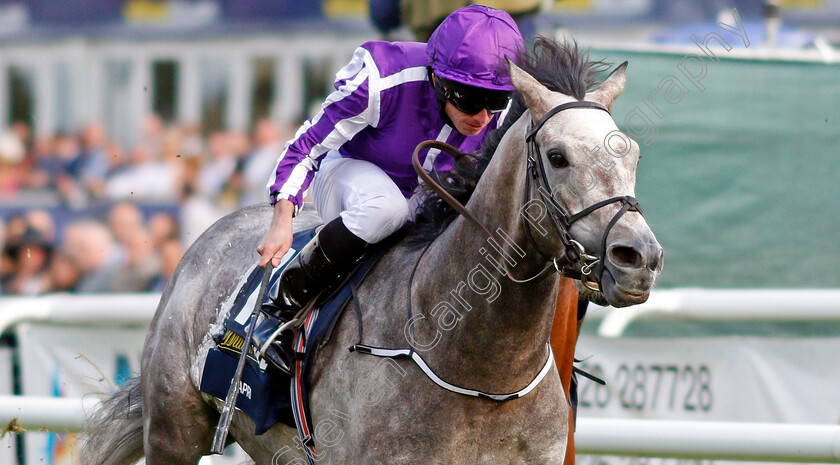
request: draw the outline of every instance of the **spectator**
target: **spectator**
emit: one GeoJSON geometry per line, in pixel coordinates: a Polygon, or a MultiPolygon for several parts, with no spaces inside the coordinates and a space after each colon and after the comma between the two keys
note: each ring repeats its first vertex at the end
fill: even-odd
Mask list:
{"type": "Polygon", "coordinates": [[[6,225],[2,218],[0,218],[0,294],[5,293],[5,285],[14,272],[15,267],[11,257],[6,248],[8,234],[6,225]]]}
{"type": "Polygon", "coordinates": [[[180,228],[177,219],[172,214],[164,212],[159,212],[151,216],[148,222],[148,227],[154,244],[156,248],[160,247],[165,242],[170,239],[178,239],[180,235],[180,228]]]}
{"type": "Polygon", "coordinates": [[[184,156],[185,139],[181,128],[172,127],[167,129],[164,133],[162,141],[162,145],[161,160],[172,173],[174,180],[173,192],[176,194],[180,193],[180,187],[191,167],[189,166],[191,158],[184,156]]]}
{"type": "Polygon", "coordinates": [[[208,199],[193,192],[190,184],[184,185],[184,195],[181,205],[181,241],[185,247],[189,247],[200,235],[204,231],[220,218],[224,216],[224,212],[208,199]]]}
{"type": "Polygon", "coordinates": [[[52,151],[54,138],[44,137],[40,137],[35,140],[31,155],[32,161],[32,169],[27,178],[27,186],[32,189],[51,190],[55,190],[55,179],[64,168],[59,161],[54,157],[52,151]]]}
{"type": "Polygon", "coordinates": [[[79,184],[94,198],[103,198],[105,193],[105,181],[110,169],[110,163],[108,155],[108,143],[105,128],[101,123],[90,123],[83,130],[81,136],[81,150],[78,157],[71,163],[70,170],[79,184]]]}
{"type": "Polygon", "coordinates": [[[109,283],[109,292],[141,292],[151,290],[156,278],[161,272],[160,257],[156,254],[150,232],[144,227],[139,227],[128,232],[123,245],[127,248],[124,259],[117,268],[109,283]]]}
{"type": "Polygon", "coordinates": [[[69,206],[77,208],[82,207],[87,204],[87,196],[84,190],[77,182],[74,176],[74,163],[81,153],[81,146],[76,138],[67,134],[61,134],[53,140],[52,158],[53,160],[52,170],[58,170],[53,172],[52,182],[57,189],[63,202],[69,206]]]}
{"type": "Polygon", "coordinates": [[[129,237],[132,231],[143,227],[143,215],[137,205],[128,201],[124,201],[116,204],[109,210],[107,222],[113,236],[122,247],[126,247],[129,237]]]}
{"type": "Polygon", "coordinates": [[[3,202],[11,191],[25,206],[27,197],[52,202],[54,197],[66,205],[82,207],[90,200],[114,199],[119,202],[109,210],[107,226],[95,221],[76,221],[57,229],[68,221],[66,217],[55,223],[50,212],[32,209],[6,219],[5,238],[0,237],[0,291],[12,292],[8,286],[14,281],[15,292],[73,291],[78,292],[111,292],[116,274],[122,269],[124,282],[141,280],[127,277],[129,272],[147,270],[139,264],[149,260],[135,240],[134,230],[145,229],[162,268],[156,272],[153,287],[163,286],[184,250],[208,227],[224,214],[241,205],[264,202],[266,173],[271,171],[292,127],[282,132],[267,118],[256,123],[251,137],[240,131],[216,132],[205,141],[198,125],[164,126],[159,118],[153,115],[144,122],[142,138],[128,156],[124,156],[123,147],[110,140],[102,123],[89,123],[77,134],[57,134],[32,140],[27,126],[20,124],[11,126],[7,135],[0,137],[0,208],[8,205],[3,202]],[[153,215],[146,224],[134,201],[172,202],[178,213],[165,212],[153,215]],[[20,245],[25,233],[31,248],[24,267],[19,259],[20,245]],[[36,264],[50,258],[47,275],[36,264]],[[57,238],[61,239],[60,247],[52,250],[57,238]]]}
{"type": "Polygon", "coordinates": [[[50,283],[48,269],[51,259],[53,248],[52,244],[35,229],[28,227],[22,236],[6,247],[13,263],[15,273],[3,287],[11,294],[28,295],[34,295],[43,293],[49,290],[50,283]]]}
{"type": "Polygon", "coordinates": [[[234,173],[236,166],[237,156],[233,153],[228,134],[221,132],[215,132],[209,136],[208,141],[207,153],[198,173],[197,184],[199,194],[215,201],[220,195],[227,182],[234,173]]]}
{"type": "Polygon", "coordinates": [[[462,7],[466,6],[469,2],[465,0],[405,0],[401,2],[401,13],[402,21],[407,24],[417,37],[419,41],[427,42],[435,28],[442,22],[444,18],[452,12],[462,7]]]}
{"type": "Polygon", "coordinates": [[[431,34],[447,15],[456,10],[469,4],[479,4],[508,12],[517,23],[521,33],[525,40],[532,40],[537,31],[534,22],[534,18],[544,4],[543,0],[486,0],[479,2],[472,2],[464,0],[403,0],[398,7],[393,0],[378,0],[370,4],[376,4],[385,10],[372,16],[382,22],[382,26],[377,25],[383,32],[387,32],[384,26],[394,24],[394,10],[399,9],[401,13],[401,20],[407,23],[419,41],[427,42],[431,34]],[[387,10],[391,17],[379,17],[387,10]]]}
{"type": "Polygon", "coordinates": [[[107,147],[107,164],[104,190],[103,194],[107,197],[107,184],[109,179],[114,177],[129,167],[130,162],[125,153],[123,146],[117,143],[110,142],[107,147]]]}
{"type": "Polygon", "coordinates": [[[165,127],[162,118],[156,114],[150,114],[144,119],[143,128],[142,139],[146,145],[151,151],[154,157],[159,158],[162,152],[165,127]]]}
{"type": "Polygon", "coordinates": [[[199,158],[204,148],[204,142],[201,136],[201,128],[195,124],[185,124],[181,126],[182,148],[182,157],[188,159],[194,159],[199,158]]]}
{"type": "Polygon", "coordinates": [[[161,161],[158,156],[149,145],[141,143],[136,145],[131,153],[129,165],[112,176],[106,183],[106,192],[108,197],[115,200],[132,198],[138,201],[144,200],[155,201],[174,201],[176,197],[175,192],[177,173],[173,173],[166,164],[161,161]]]}
{"type": "Polygon", "coordinates": [[[45,210],[36,209],[24,212],[11,218],[8,227],[1,228],[0,235],[0,243],[2,250],[0,257],[0,291],[5,293],[29,295],[45,293],[50,291],[52,287],[51,273],[53,261],[53,247],[55,235],[55,226],[52,216],[45,210]]]}
{"type": "Polygon", "coordinates": [[[24,145],[17,135],[11,132],[0,135],[0,198],[7,198],[16,194],[23,185],[24,175],[24,167],[23,165],[25,153],[24,145]]]}
{"type": "Polygon", "coordinates": [[[28,126],[22,122],[18,121],[11,124],[9,128],[10,132],[16,135],[23,144],[26,152],[29,152],[31,148],[31,132],[28,126]]]}
{"type": "Polygon", "coordinates": [[[265,174],[273,171],[283,147],[279,129],[271,120],[263,119],[256,123],[253,136],[255,148],[245,162],[242,173],[242,206],[265,202],[267,178],[265,174]]]}
{"type": "Polygon", "coordinates": [[[150,288],[151,291],[162,292],[170,278],[173,276],[178,264],[183,256],[184,252],[183,246],[177,238],[168,238],[158,248],[160,254],[161,264],[160,272],[153,282],[150,288]]]}
{"type": "Polygon", "coordinates": [[[20,180],[22,190],[30,190],[30,175],[34,170],[35,164],[33,147],[30,130],[28,126],[21,122],[14,122],[9,126],[9,131],[19,139],[23,145],[24,151],[24,159],[21,166],[23,170],[20,180]]]}
{"type": "Polygon", "coordinates": [[[370,0],[369,5],[369,12],[371,21],[378,31],[388,38],[390,34],[402,24],[400,4],[401,0],[370,0]]]}
{"type": "Polygon", "coordinates": [[[17,272],[17,261],[15,257],[16,247],[21,241],[24,234],[29,227],[23,213],[9,218],[6,224],[4,236],[3,261],[5,264],[3,268],[3,273],[0,277],[4,286],[2,286],[4,290],[9,281],[14,278],[17,272]]]}
{"type": "Polygon", "coordinates": [[[234,211],[239,205],[243,187],[242,171],[246,160],[251,149],[251,144],[246,133],[241,131],[232,131],[227,134],[229,149],[233,156],[235,162],[233,171],[228,177],[226,182],[222,185],[222,190],[217,198],[217,204],[226,211],[234,211]]]}
{"type": "Polygon", "coordinates": [[[49,272],[48,276],[49,280],[49,292],[74,292],[81,276],[80,268],[73,259],[65,252],[59,251],[54,255],[49,268],[49,272]]]}
{"type": "Polygon", "coordinates": [[[56,228],[54,220],[52,216],[48,211],[41,209],[33,209],[24,213],[24,220],[28,226],[36,231],[50,243],[54,243],[56,236],[56,228]]]}
{"type": "Polygon", "coordinates": [[[19,240],[20,240],[28,228],[28,224],[24,214],[17,214],[8,219],[6,226],[6,230],[5,241],[7,245],[19,240]]]}
{"type": "Polygon", "coordinates": [[[123,259],[115,244],[112,236],[107,227],[96,221],[84,220],[72,223],[65,229],[62,249],[73,261],[79,269],[81,276],[76,287],[77,292],[85,293],[108,292],[111,277],[123,259]]]}

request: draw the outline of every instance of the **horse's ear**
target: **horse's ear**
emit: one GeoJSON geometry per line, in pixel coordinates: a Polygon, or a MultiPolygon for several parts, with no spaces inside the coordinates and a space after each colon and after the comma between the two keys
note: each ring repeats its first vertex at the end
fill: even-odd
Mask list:
{"type": "Polygon", "coordinates": [[[626,83],[626,69],[628,65],[627,60],[614,70],[604,81],[600,86],[593,91],[587,94],[586,99],[599,102],[609,109],[611,109],[613,103],[624,90],[626,83]]]}
{"type": "Polygon", "coordinates": [[[532,118],[536,121],[548,111],[551,107],[550,99],[552,92],[545,87],[529,74],[520,68],[509,60],[510,73],[513,84],[519,93],[523,96],[526,106],[531,110],[532,118]]]}

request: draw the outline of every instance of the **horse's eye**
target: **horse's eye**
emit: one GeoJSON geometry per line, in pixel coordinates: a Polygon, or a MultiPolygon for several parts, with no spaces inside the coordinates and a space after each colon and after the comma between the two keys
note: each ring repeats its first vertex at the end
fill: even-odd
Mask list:
{"type": "Polygon", "coordinates": [[[551,151],[548,155],[549,161],[553,167],[558,168],[565,168],[569,166],[569,162],[562,152],[558,151],[551,151]]]}

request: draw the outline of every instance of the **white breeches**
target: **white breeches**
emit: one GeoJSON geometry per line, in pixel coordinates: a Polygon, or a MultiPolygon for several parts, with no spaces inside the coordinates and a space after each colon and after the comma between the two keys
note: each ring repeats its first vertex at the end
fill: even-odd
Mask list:
{"type": "Polygon", "coordinates": [[[403,196],[400,190],[384,171],[370,162],[342,157],[337,151],[331,151],[321,162],[312,182],[310,191],[317,210],[325,224],[340,216],[345,226],[353,233],[368,243],[375,243],[384,239],[396,231],[413,217],[413,209],[410,205],[410,201],[403,196]]]}

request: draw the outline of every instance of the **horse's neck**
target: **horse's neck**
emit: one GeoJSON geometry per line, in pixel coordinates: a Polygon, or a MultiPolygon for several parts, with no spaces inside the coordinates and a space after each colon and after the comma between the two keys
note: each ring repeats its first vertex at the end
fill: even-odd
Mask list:
{"type": "MultiPolygon", "coordinates": [[[[508,260],[507,268],[519,279],[536,275],[545,265],[545,259],[534,247],[528,237],[520,210],[525,201],[526,162],[520,135],[518,141],[509,136],[503,141],[466,207],[494,233],[493,240],[488,240],[475,225],[460,217],[433,243],[423,260],[414,291],[414,302],[421,304],[417,309],[426,313],[421,324],[413,325],[417,340],[428,343],[438,340],[434,347],[422,353],[444,378],[448,375],[453,382],[499,391],[517,389],[527,384],[546,360],[548,342],[556,297],[558,278],[554,275],[525,284],[515,283],[506,278],[496,264],[508,260]]],[[[521,127],[521,121],[508,132],[521,127]]]]}

